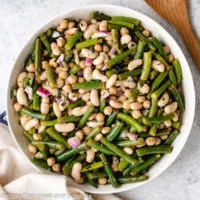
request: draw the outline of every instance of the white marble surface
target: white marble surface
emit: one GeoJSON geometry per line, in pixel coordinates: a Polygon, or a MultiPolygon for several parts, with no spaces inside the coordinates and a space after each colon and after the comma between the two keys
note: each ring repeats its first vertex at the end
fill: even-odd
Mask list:
{"type": "MultiPolygon", "coordinates": [[[[151,182],[139,188],[118,194],[121,197],[125,200],[180,200],[200,200],[200,127],[200,78],[200,74],[196,69],[180,37],[174,29],[153,11],[141,0],[49,0],[1,0],[0,3],[1,8],[0,11],[0,87],[0,113],[6,108],[4,102],[6,91],[8,76],[14,62],[18,55],[20,50],[32,34],[45,23],[49,21],[52,17],[64,12],[69,9],[88,4],[105,3],[120,5],[135,9],[151,17],[157,21],[173,35],[183,50],[188,59],[193,74],[196,91],[196,115],[191,134],[186,145],[178,158],[166,172],[151,182]]],[[[200,39],[200,25],[199,21],[200,17],[200,0],[189,0],[189,10],[191,22],[195,31],[200,39]]]]}

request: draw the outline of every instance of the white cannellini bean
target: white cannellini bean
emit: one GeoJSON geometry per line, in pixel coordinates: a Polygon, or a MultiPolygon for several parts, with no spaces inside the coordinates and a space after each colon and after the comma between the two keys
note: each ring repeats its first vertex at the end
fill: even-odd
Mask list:
{"type": "Polygon", "coordinates": [[[23,106],[21,104],[17,103],[14,104],[14,109],[16,112],[20,112],[23,106]]]}
{"type": "Polygon", "coordinates": [[[41,125],[38,127],[38,133],[40,133],[44,131],[46,127],[47,126],[41,125]]]}
{"type": "Polygon", "coordinates": [[[91,24],[91,26],[90,24],[84,33],[84,37],[85,39],[89,39],[93,33],[97,31],[97,26],[95,24],[91,24]]]}
{"type": "Polygon", "coordinates": [[[81,51],[79,56],[82,57],[93,59],[95,59],[98,55],[98,53],[96,52],[92,52],[94,51],[85,48],[84,47],[81,51]]]}
{"type": "Polygon", "coordinates": [[[142,103],[138,102],[134,102],[130,104],[130,108],[133,110],[139,110],[143,107],[142,103]]]}
{"type": "Polygon", "coordinates": [[[89,107],[87,104],[86,106],[74,108],[72,111],[72,115],[77,116],[82,116],[86,111],[89,107]]]}
{"type": "Polygon", "coordinates": [[[121,37],[120,41],[122,46],[123,45],[128,44],[130,42],[131,42],[132,39],[130,35],[129,34],[125,34],[121,37]]]}
{"type": "Polygon", "coordinates": [[[40,110],[42,114],[48,114],[49,110],[49,97],[43,97],[41,103],[41,105],[40,110]]]}
{"type": "Polygon", "coordinates": [[[86,162],[90,163],[94,160],[95,156],[95,151],[91,148],[87,150],[86,153],[86,162]]]}
{"type": "Polygon", "coordinates": [[[98,183],[101,185],[105,185],[107,182],[108,181],[107,178],[101,177],[102,178],[98,178],[98,183]]]}
{"type": "Polygon", "coordinates": [[[51,48],[54,55],[59,56],[62,52],[59,46],[54,42],[52,43],[51,44],[51,48]]]}
{"type": "Polygon", "coordinates": [[[90,93],[90,99],[91,103],[95,106],[99,106],[100,103],[98,95],[98,91],[96,89],[92,89],[90,93]]]}
{"type": "Polygon", "coordinates": [[[117,109],[121,109],[122,107],[122,103],[119,102],[114,100],[110,100],[109,103],[110,106],[117,109]]]}
{"type": "Polygon", "coordinates": [[[27,106],[28,105],[28,101],[27,97],[23,88],[18,88],[16,96],[17,98],[17,102],[22,105],[27,106]]]}
{"type": "Polygon", "coordinates": [[[104,122],[90,121],[88,123],[87,121],[87,126],[93,128],[94,128],[98,126],[102,126],[104,123],[104,122]]]}
{"type": "Polygon", "coordinates": [[[123,81],[117,81],[115,85],[117,86],[126,87],[132,89],[136,87],[136,84],[131,77],[128,77],[128,79],[123,81]]]}
{"type": "Polygon", "coordinates": [[[75,124],[73,123],[59,123],[54,126],[54,127],[56,131],[61,132],[68,132],[66,133],[73,131],[75,128],[75,124]]]}
{"type": "Polygon", "coordinates": [[[168,121],[164,121],[164,125],[167,127],[171,127],[171,120],[166,120],[168,121]]]}
{"type": "Polygon", "coordinates": [[[107,26],[108,22],[105,20],[104,20],[100,22],[99,27],[99,31],[107,31],[107,26]]]}
{"type": "Polygon", "coordinates": [[[26,72],[22,72],[18,75],[17,79],[17,83],[18,87],[21,87],[19,88],[23,87],[23,82],[22,84],[23,80],[23,79],[27,77],[27,73],[26,72]]]}
{"type": "Polygon", "coordinates": [[[177,120],[178,122],[179,117],[177,113],[174,113],[174,117],[171,119],[176,122],[177,120]]]}
{"type": "Polygon", "coordinates": [[[163,107],[168,104],[169,100],[169,96],[167,92],[165,92],[162,96],[158,102],[158,106],[161,107],[163,107]]]}
{"type": "Polygon", "coordinates": [[[29,130],[35,127],[35,126],[39,125],[39,120],[37,119],[32,119],[28,121],[24,126],[25,130],[29,130]]]}
{"type": "Polygon", "coordinates": [[[152,63],[152,68],[160,72],[164,72],[165,70],[164,64],[161,62],[157,60],[153,60],[152,63]]]}
{"type": "Polygon", "coordinates": [[[76,183],[80,183],[84,181],[83,180],[81,176],[81,174],[82,164],[79,162],[78,162],[74,164],[72,169],[71,174],[72,178],[74,179],[76,183]]]}
{"type": "Polygon", "coordinates": [[[96,65],[94,66],[99,65],[104,62],[105,54],[104,52],[101,52],[97,58],[93,60],[93,65],[96,65]]]}
{"type": "Polygon", "coordinates": [[[88,93],[90,92],[86,93],[82,96],[82,100],[86,101],[85,102],[89,101],[90,97],[90,93],[88,93]]]}
{"type": "Polygon", "coordinates": [[[165,113],[168,114],[172,113],[176,111],[178,106],[177,102],[172,102],[171,104],[167,105],[164,109],[165,113]]]}
{"type": "Polygon", "coordinates": [[[101,72],[97,69],[95,69],[92,73],[92,75],[93,79],[97,80],[101,80],[102,82],[106,82],[107,80],[107,76],[104,75],[100,73],[101,72]]]}
{"type": "Polygon", "coordinates": [[[45,81],[47,79],[46,72],[47,71],[43,71],[39,77],[41,81],[45,81]]]}
{"type": "Polygon", "coordinates": [[[62,116],[62,114],[59,108],[59,106],[57,102],[53,102],[53,109],[56,116],[58,118],[62,116]]]}
{"type": "Polygon", "coordinates": [[[100,141],[102,139],[103,135],[100,133],[96,135],[94,139],[96,141],[100,141]]]}
{"type": "Polygon", "coordinates": [[[108,89],[112,87],[116,82],[118,77],[117,74],[114,74],[107,80],[106,85],[107,90],[108,89]]]}
{"type": "Polygon", "coordinates": [[[148,94],[150,90],[150,89],[149,85],[145,84],[140,88],[140,93],[143,94],[148,94]]]}
{"type": "Polygon", "coordinates": [[[25,124],[30,120],[31,120],[31,117],[24,115],[20,117],[20,123],[23,128],[25,124]]]}
{"type": "Polygon", "coordinates": [[[133,154],[133,149],[129,147],[124,147],[123,150],[124,152],[130,155],[133,154]]]}
{"type": "Polygon", "coordinates": [[[128,70],[130,70],[130,71],[135,69],[143,64],[143,60],[141,59],[134,59],[136,60],[131,60],[133,61],[129,62],[128,66],[128,70]]]}
{"type": "Polygon", "coordinates": [[[72,28],[71,28],[65,31],[65,34],[74,35],[78,30],[78,28],[74,28],[76,27],[72,28]]]}
{"type": "Polygon", "coordinates": [[[84,79],[88,81],[92,80],[92,68],[90,67],[86,67],[83,71],[83,75],[84,79]]]}
{"type": "Polygon", "coordinates": [[[139,119],[142,115],[140,110],[133,110],[132,113],[131,113],[133,118],[135,119],[139,119]]]}

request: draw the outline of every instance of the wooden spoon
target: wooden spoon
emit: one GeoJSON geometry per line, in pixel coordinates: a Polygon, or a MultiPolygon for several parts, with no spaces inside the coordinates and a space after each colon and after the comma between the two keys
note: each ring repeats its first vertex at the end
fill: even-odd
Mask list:
{"type": "Polygon", "coordinates": [[[200,70],[200,43],[199,41],[192,30],[189,20],[188,13],[187,4],[187,0],[145,0],[145,2],[149,5],[160,15],[164,18],[171,24],[172,24],[181,35],[185,42],[192,56],[192,57],[196,64],[199,70],[200,70]]]}

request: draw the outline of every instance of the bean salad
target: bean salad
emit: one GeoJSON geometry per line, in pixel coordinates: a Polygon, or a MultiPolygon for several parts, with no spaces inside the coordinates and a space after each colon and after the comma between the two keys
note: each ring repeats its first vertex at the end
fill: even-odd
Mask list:
{"type": "Polygon", "coordinates": [[[17,84],[12,90],[12,96],[14,109],[19,115],[19,121],[24,130],[23,134],[28,140],[28,150],[32,155],[31,161],[38,166],[57,173],[62,173],[68,177],[72,177],[76,183],[82,184],[86,182],[94,186],[109,184],[116,188],[123,184],[148,180],[148,169],[162,158],[164,154],[172,152],[172,143],[179,134],[184,110],[184,104],[182,86],[182,76],[180,62],[170,52],[170,48],[144,28],[139,20],[131,17],[119,16],[111,16],[98,12],[91,12],[88,19],[61,19],[57,27],[53,27],[40,35],[35,39],[33,50],[27,58],[23,69],[16,79],[17,84]]]}

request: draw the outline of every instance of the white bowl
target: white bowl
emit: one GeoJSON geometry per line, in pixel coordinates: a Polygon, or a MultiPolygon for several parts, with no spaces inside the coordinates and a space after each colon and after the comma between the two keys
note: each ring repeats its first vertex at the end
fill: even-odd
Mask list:
{"type": "MultiPolygon", "coordinates": [[[[57,25],[60,19],[67,17],[74,18],[88,18],[89,13],[92,11],[100,11],[106,14],[111,15],[120,15],[133,17],[137,18],[141,21],[143,26],[151,31],[153,35],[166,44],[170,47],[172,53],[175,57],[179,59],[182,67],[183,79],[183,84],[185,100],[185,107],[186,107],[183,118],[183,124],[181,128],[181,134],[177,138],[173,144],[173,149],[172,153],[166,155],[158,162],[152,167],[148,173],[149,179],[146,181],[138,183],[125,184],[117,189],[115,189],[110,185],[101,186],[97,189],[93,187],[88,184],[79,185],[75,184],[69,177],[68,182],[69,184],[84,190],[84,191],[94,193],[113,193],[120,192],[138,187],[152,180],[166,170],[172,163],[176,159],[178,155],[181,151],[189,135],[191,129],[194,116],[195,106],[195,94],[193,81],[190,69],[187,62],[185,57],[182,51],[176,42],[169,33],[156,22],[152,19],[139,12],[135,11],[131,9],[119,6],[109,5],[91,5],[74,9],[67,12],[53,19],[49,22],[40,28],[32,37],[25,46],[20,53],[11,73],[7,93],[7,109],[8,121],[9,127],[13,137],[19,148],[28,161],[31,157],[31,156],[27,149],[28,142],[26,140],[22,135],[23,131],[18,122],[19,118],[18,114],[14,112],[10,95],[11,87],[15,85],[17,76],[23,67],[24,61],[27,56],[32,50],[35,38],[40,34],[45,31],[49,28],[57,25]]],[[[46,171],[36,166],[31,163],[34,168],[39,171],[48,173],[46,171]]]]}

